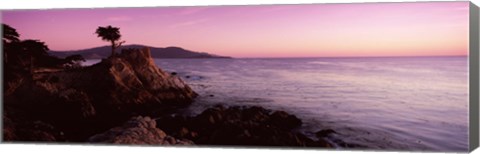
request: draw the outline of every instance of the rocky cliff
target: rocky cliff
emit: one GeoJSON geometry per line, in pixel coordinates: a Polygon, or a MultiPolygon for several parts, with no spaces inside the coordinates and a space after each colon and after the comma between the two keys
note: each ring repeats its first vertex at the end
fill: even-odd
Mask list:
{"type": "Polygon", "coordinates": [[[66,70],[38,70],[32,75],[17,79],[12,83],[8,83],[4,98],[5,112],[4,119],[9,119],[10,125],[4,128],[8,128],[6,137],[16,137],[18,138],[6,138],[6,140],[43,140],[34,136],[18,137],[16,126],[24,126],[37,121],[53,126],[56,130],[65,136],[66,140],[77,141],[83,141],[89,136],[117,125],[125,121],[132,116],[141,115],[158,115],[163,114],[175,108],[185,106],[191,103],[197,94],[179,78],[171,75],[158,68],[154,63],[148,48],[123,50],[121,54],[103,60],[98,64],[85,68],[66,70]]]}

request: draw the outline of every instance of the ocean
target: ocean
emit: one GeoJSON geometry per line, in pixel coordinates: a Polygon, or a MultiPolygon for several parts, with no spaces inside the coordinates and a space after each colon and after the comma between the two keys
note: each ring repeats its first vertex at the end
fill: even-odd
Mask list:
{"type": "MultiPolygon", "coordinates": [[[[283,110],[293,114],[302,119],[304,123],[298,130],[313,138],[315,133],[322,129],[332,129],[337,132],[326,138],[335,145],[340,145],[344,142],[353,145],[357,145],[368,149],[391,150],[448,151],[468,151],[468,57],[464,56],[457,57],[382,57],[360,58],[260,58],[216,59],[155,59],[155,63],[164,70],[170,72],[175,72],[185,80],[201,96],[184,112],[190,114],[198,114],[206,108],[219,104],[228,106],[241,105],[256,105],[275,110],[283,110]]],[[[90,59],[86,64],[94,62],[90,59]]]]}

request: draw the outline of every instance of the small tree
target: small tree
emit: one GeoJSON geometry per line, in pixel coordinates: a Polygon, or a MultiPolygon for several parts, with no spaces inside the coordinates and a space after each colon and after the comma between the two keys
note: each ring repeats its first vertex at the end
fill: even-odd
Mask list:
{"type": "Polygon", "coordinates": [[[41,60],[41,59],[49,56],[47,52],[49,49],[47,45],[46,46],[44,42],[40,42],[39,40],[25,40],[21,42],[21,46],[24,53],[30,57],[30,69],[31,73],[33,73],[34,63],[34,61],[38,61],[41,60]]]}
{"type": "Polygon", "coordinates": [[[99,36],[96,37],[101,37],[102,39],[102,40],[111,42],[112,45],[111,46],[112,48],[111,57],[115,55],[115,49],[121,46],[122,43],[124,43],[124,41],[120,42],[117,42],[120,40],[121,36],[118,27],[113,27],[109,25],[110,26],[104,27],[98,27],[95,33],[99,36]]]}
{"type": "Polygon", "coordinates": [[[81,67],[81,63],[86,61],[83,56],[79,55],[80,54],[74,54],[76,55],[71,55],[66,57],[65,60],[65,64],[63,65],[67,65],[65,66],[72,68],[76,68],[81,67]]]}
{"type": "Polygon", "coordinates": [[[6,24],[2,24],[3,34],[2,39],[3,43],[19,42],[19,35],[16,30],[17,29],[15,29],[10,26],[6,24]]]}
{"type": "Polygon", "coordinates": [[[4,62],[7,63],[8,63],[8,52],[11,52],[11,48],[12,44],[15,44],[19,42],[19,33],[13,28],[6,24],[2,24],[3,33],[2,38],[2,42],[4,47],[3,51],[4,55],[4,62]]]}

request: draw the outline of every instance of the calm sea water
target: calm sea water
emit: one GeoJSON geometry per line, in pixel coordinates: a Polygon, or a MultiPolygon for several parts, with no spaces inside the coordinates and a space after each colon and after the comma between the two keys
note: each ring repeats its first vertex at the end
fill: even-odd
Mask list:
{"type": "Polygon", "coordinates": [[[304,122],[300,130],[313,138],[316,131],[329,128],[338,132],[327,138],[333,143],[344,142],[368,147],[372,149],[395,150],[456,151],[466,151],[468,147],[468,63],[467,57],[398,57],[396,58],[311,58],[257,59],[155,59],[156,64],[163,69],[170,72],[176,72],[185,79],[200,96],[189,109],[189,113],[197,114],[207,107],[218,104],[229,105],[258,105],[273,109],[285,110],[300,117],[304,122]]]}

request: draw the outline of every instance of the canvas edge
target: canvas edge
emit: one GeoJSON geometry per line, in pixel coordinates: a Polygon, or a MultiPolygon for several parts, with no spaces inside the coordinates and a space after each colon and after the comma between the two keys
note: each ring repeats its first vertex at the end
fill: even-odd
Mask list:
{"type": "MultiPolygon", "coordinates": [[[[3,62],[0,62],[0,88],[0,104],[0,114],[2,118],[0,121],[0,126],[1,130],[0,137],[0,144],[5,143],[4,140],[4,112],[3,114],[4,108],[4,95],[3,97],[4,91],[4,69],[3,62]]],[[[0,10],[0,23],[3,23],[3,10],[0,10]]],[[[0,50],[2,50],[2,53],[3,53],[3,41],[0,41],[0,50]]],[[[0,33],[3,37],[3,26],[0,26],[0,33]]],[[[0,60],[3,61],[3,54],[2,54],[0,54],[0,60]]]]}
{"type": "Polygon", "coordinates": [[[479,79],[479,73],[480,69],[479,60],[480,59],[479,52],[479,8],[474,4],[470,1],[469,10],[469,70],[469,150],[470,152],[476,149],[479,145],[479,97],[479,86],[480,88],[479,79]]]}
{"type": "MultiPolygon", "coordinates": [[[[480,63],[479,45],[480,41],[479,36],[480,35],[479,30],[480,25],[479,12],[479,7],[470,1],[469,8],[469,52],[468,56],[469,62],[469,120],[469,131],[468,129],[469,137],[469,151],[471,152],[478,148],[479,144],[479,139],[480,135],[479,131],[480,127],[480,116],[479,112],[480,108],[479,101],[480,103],[480,81],[479,83],[480,75],[480,63]]],[[[4,68],[3,63],[0,63],[0,86],[3,88],[0,88],[0,104],[0,115],[2,115],[2,119],[0,121],[0,128],[2,129],[0,135],[0,144],[5,144],[4,140],[3,127],[3,122],[4,96],[3,98],[4,90],[4,84],[3,80],[4,76],[4,68]]],[[[0,23],[3,23],[3,11],[13,11],[9,9],[0,9],[0,23]]],[[[48,8],[48,10],[69,9],[89,9],[87,8],[48,8]]],[[[138,8],[161,7],[185,7],[183,6],[150,6],[146,7],[140,7],[138,8]]],[[[111,8],[107,7],[105,8],[97,8],[100,9],[106,9],[127,8],[131,7],[115,7],[111,8]]],[[[16,11],[27,10],[42,10],[40,9],[15,9],[16,11]]],[[[337,3],[315,3],[318,4],[339,4],[337,3]]],[[[3,50],[3,45],[0,41],[0,50],[3,50]]],[[[275,4],[256,4],[259,5],[277,5],[275,4]]],[[[3,60],[3,54],[0,54],[0,60],[3,60]]],[[[366,3],[383,3],[381,2],[363,2],[366,3]]],[[[0,27],[0,35],[3,31],[1,25],[0,27]]],[[[413,2],[396,2],[399,3],[415,3],[413,2]]],[[[420,1],[423,2],[436,2],[434,1],[420,1]]],[[[293,4],[279,4],[282,5],[295,5],[293,4]]],[[[344,3],[347,4],[359,4],[351,2],[352,3],[344,3]]],[[[238,6],[236,5],[225,5],[228,6],[238,6]]],[[[215,5],[205,5],[208,6],[217,6],[215,5]]],[[[203,7],[201,4],[199,7],[203,7]]],[[[349,151],[348,149],[343,151],[349,151]]]]}

